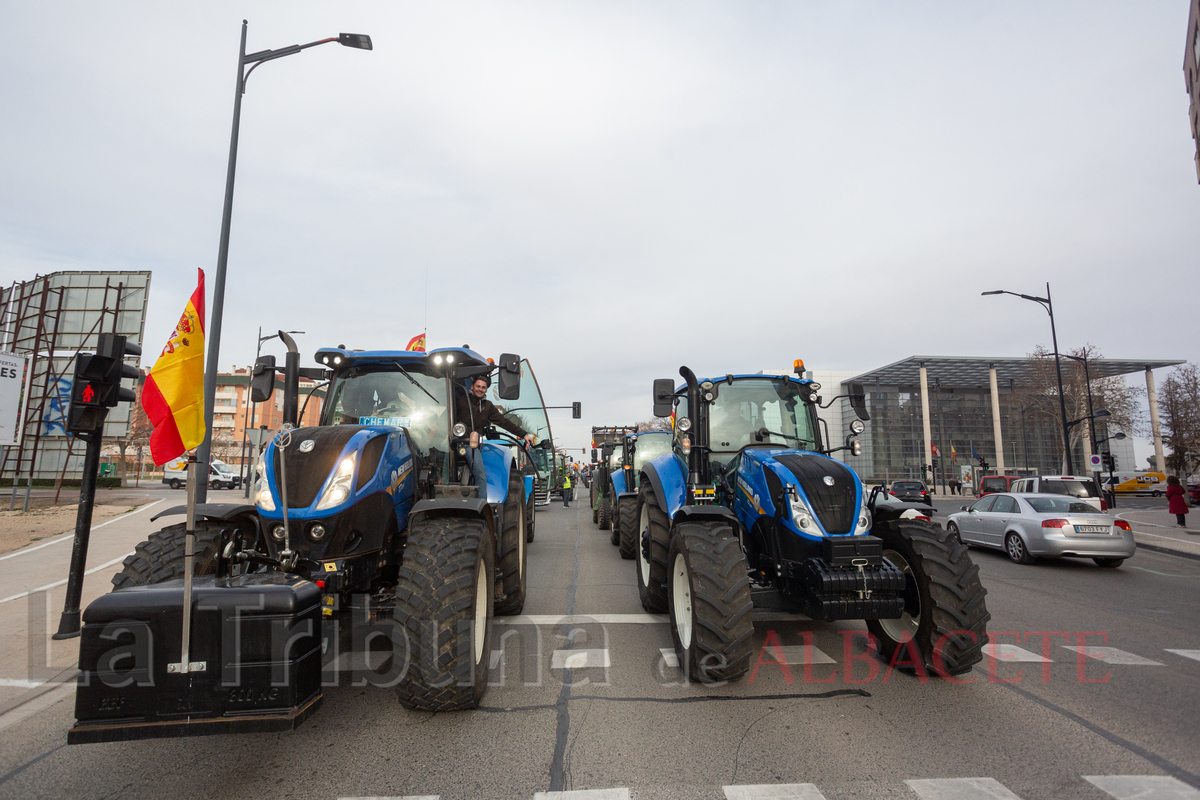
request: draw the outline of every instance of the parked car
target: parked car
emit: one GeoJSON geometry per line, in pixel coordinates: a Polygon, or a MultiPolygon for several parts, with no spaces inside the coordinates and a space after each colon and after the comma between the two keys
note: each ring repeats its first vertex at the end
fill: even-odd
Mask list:
{"type": "Polygon", "coordinates": [[[1200,505],[1200,483],[1194,482],[1187,483],[1187,493],[1191,503],[1193,506],[1200,505]]]}
{"type": "Polygon", "coordinates": [[[930,502],[930,493],[928,487],[921,481],[896,481],[891,484],[889,495],[905,502],[921,502],[926,503],[930,502]]]}
{"type": "Polygon", "coordinates": [[[1014,482],[1009,491],[1013,493],[1033,493],[1063,495],[1081,500],[1091,505],[1098,511],[1107,511],[1107,503],[1101,498],[1095,482],[1091,477],[1078,476],[1048,475],[1022,478],[1014,482]]]}
{"type": "Polygon", "coordinates": [[[986,495],[998,492],[1008,492],[1012,490],[1012,486],[1020,477],[1013,475],[988,475],[981,477],[980,482],[978,496],[982,497],[986,495]]]}
{"type": "Polygon", "coordinates": [[[1101,567],[1116,568],[1136,551],[1130,523],[1099,511],[1085,498],[1054,494],[996,493],[979,499],[972,505],[950,515],[946,528],[963,543],[1003,549],[1013,562],[1029,565],[1039,557],[1088,557],[1101,567]]]}

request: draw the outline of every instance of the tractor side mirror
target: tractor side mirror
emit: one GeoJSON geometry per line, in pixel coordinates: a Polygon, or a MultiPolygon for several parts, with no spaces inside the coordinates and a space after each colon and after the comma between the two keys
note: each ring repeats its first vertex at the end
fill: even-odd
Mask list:
{"type": "Polygon", "coordinates": [[[857,382],[850,385],[848,397],[849,403],[859,419],[866,421],[870,419],[869,413],[866,407],[865,390],[862,384],[857,382]]]}
{"type": "Polygon", "coordinates": [[[611,444],[604,444],[601,449],[603,457],[607,460],[613,454],[614,450],[614,446],[611,444]]]}
{"type": "Polygon", "coordinates": [[[573,419],[581,419],[581,402],[572,402],[572,415],[573,419]]]}
{"type": "Polygon", "coordinates": [[[598,452],[596,448],[592,448],[591,453],[591,458],[592,462],[596,462],[598,458],[598,452]]]}
{"type": "Polygon", "coordinates": [[[499,362],[497,394],[501,400],[514,400],[520,397],[520,359],[518,355],[512,354],[502,354],[499,362]]]}
{"type": "Polygon", "coordinates": [[[653,384],[653,416],[658,417],[669,417],[673,410],[674,386],[674,380],[668,379],[656,379],[653,384]]]}
{"type": "Polygon", "coordinates": [[[258,358],[255,363],[252,374],[251,383],[251,400],[255,403],[267,402],[273,394],[275,387],[276,363],[274,355],[266,355],[258,358]]]}

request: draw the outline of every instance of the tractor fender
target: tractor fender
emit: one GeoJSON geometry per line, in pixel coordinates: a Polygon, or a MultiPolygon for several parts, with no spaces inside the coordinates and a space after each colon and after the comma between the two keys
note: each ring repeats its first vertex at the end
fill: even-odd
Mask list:
{"type": "Polygon", "coordinates": [[[736,533],[740,531],[741,525],[735,513],[723,505],[683,505],[676,513],[672,520],[672,524],[676,525],[684,522],[705,521],[714,521],[727,522],[736,533]]]}
{"type": "Polygon", "coordinates": [[[672,454],[664,454],[643,465],[643,480],[648,481],[653,489],[661,510],[670,518],[683,506],[686,496],[685,474],[680,469],[677,458],[672,454]]]}
{"type": "Polygon", "coordinates": [[[514,455],[510,448],[503,445],[485,441],[480,444],[487,480],[487,502],[503,504],[507,498],[509,483],[509,475],[514,466],[514,455]]]}
{"type": "Polygon", "coordinates": [[[620,495],[626,493],[625,478],[625,474],[624,470],[621,470],[612,474],[610,479],[613,493],[615,495],[620,495]]]}
{"type": "MultiPolygon", "coordinates": [[[[223,521],[227,521],[241,515],[247,515],[257,517],[257,507],[252,504],[230,503],[204,503],[195,505],[196,516],[200,518],[213,519],[223,521]]],[[[187,509],[186,505],[179,505],[161,511],[151,517],[150,521],[156,521],[161,517],[186,513],[187,509]]]]}
{"type": "Polygon", "coordinates": [[[416,503],[408,515],[407,528],[411,529],[412,525],[425,519],[445,517],[471,517],[483,519],[495,535],[496,530],[494,511],[485,498],[454,498],[444,497],[438,498],[424,499],[416,503]]]}

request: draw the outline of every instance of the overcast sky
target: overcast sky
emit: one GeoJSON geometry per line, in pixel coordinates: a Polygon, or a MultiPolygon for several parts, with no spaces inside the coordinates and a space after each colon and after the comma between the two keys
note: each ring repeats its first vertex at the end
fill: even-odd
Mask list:
{"type": "Polygon", "coordinates": [[[813,369],[866,370],[915,354],[1021,356],[1050,341],[1045,312],[1014,297],[979,297],[988,288],[1054,295],[1061,347],[1094,344],[1108,357],[1200,359],[1196,311],[1200,200],[1182,69],[1188,8],[1186,0],[1107,2],[577,2],[135,3],[7,3],[0,7],[0,133],[4,190],[0,195],[0,282],[61,269],[152,269],[146,336],[149,367],[193,289],[197,266],[215,278],[240,23],[249,18],[248,51],[283,47],[349,31],[372,35],[373,53],[327,45],[264,65],[253,73],[244,99],[221,358],[222,370],[252,362],[257,330],[298,329],[306,363],[320,345],[398,349],[427,326],[430,347],[467,344],[489,356],[515,351],[532,361],[549,405],[584,402],[584,420],[554,416],[559,444],[583,448],[592,424],[626,424],[651,417],[650,382],[688,364],[700,374],[785,369],[799,356],[813,369]]]}

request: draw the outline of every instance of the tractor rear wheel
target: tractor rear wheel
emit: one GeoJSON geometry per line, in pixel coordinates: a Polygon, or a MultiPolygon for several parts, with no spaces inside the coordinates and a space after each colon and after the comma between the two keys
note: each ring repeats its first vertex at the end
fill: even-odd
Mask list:
{"type": "Polygon", "coordinates": [[[465,710],[477,707],[487,687],[494,599],[494,545],[486,524],[480,520],[445,517],[419,521],[411,527],[395,593],[395,620],[404,630],[408,647],[408,664],[397,688],[400,703],[407,709],[422,711],[446,711],[465,710]]]}
{"type": "MultiPolygon", "coordinates": [[[[134,554],[126,557],[121,571],[111,578],[114,589],[154,584],[183,577],[186,523],[178,523],[151,534],[148,540],[136,545],[134,554]]],[[[248,547],[254,543],[253,522],[233,520],[227,522],[201,519],[195,521],[195,535],[193,576],[215,574],[217,550],[221,530],[241,528],[248,547]]]]}
{"type": "Polygon", "coordinates": [[[636,557],[638,545],[638,507],[636,498],[629,497],[622,501],[618,500],[617,513],[620,534],[619,547],[620,556],[624,559],[632,559],[636,557]]]}
{"type": "Polygon", "coordinates": [[[619,512],[620,502],[619,498],[614,497],[610,504],[610,527],[611,531],[610,538],[610,543],[615,546],[618,546],[620,541],[620,519],[619,512]]]}
{"type": "Polygon", "coordinates": [[[595,482],[589,487],[590,491],[590,500],[593,511],[593,523],[599,523],[599,513],[597,499],[597,492],[595,482]]]}
{"type": "Polygon", "coordinates": [[[752,653],[752,604],[747,564],[738,539],[729,525],[707,522],[689,522],[676,525],[669,549],[670,576],[669,584],[672,639],[682,667],[690,679],[709,684],[737,680],[749,670],[752,653]]]}
{"type": "Polygon", "coordinates": [[[536,511],[536,499],[535,492],[531,492],[526,503],[526,539],[527,543],[533,541],[535,537],[536,511]]]}
{"type": "Polygon", "coordinates": [[[930,523],[910,520],[894,520],[877,525],[872,533],[883,540],[883,558],[906,574],[906,609],[900,619],[867,620],[868,631],[878,638],[881,657],[890,663],[913,658],[909,653],[898,653],[912,639],[927,671],[939,675],[957,675],[965,672],[982,659],[982,650],[987,640],[986,625],[990,617],[984,601],[986,593],[979,579],[979,567],[972,562],[966,545],[958,542],[953,533],[930,523]]]}
{"type": "Polygon", "coordinates": [[[670,537],[669,519],[659,506],[654,490],[645,484],[640,491],[637,504],[638,531],[636,535],[637,573],[640,599],[644,609],[651,613],[661,613],[667,610],[668,599],[666,586],[668,550],[670,537]]]}
{"type": "Polygon", "coordinates": [[[603,496],[599,498],[598,520],[600,530],[609,530],[611,526],[612,509],[611,508],[611,498],[603,496]]]}
{"type": "Polygon", "coordinates": [[[504,507],[504,523],[500,538],[499,573],[501,577],[504,597],[495,601],[495,615],[500,616],[519,615],[525,602],[527,578],[527,546],[526,521],[523,501],[524,485],[522,477],[514,472],[511,478],[507,497],[504,507]]]}

